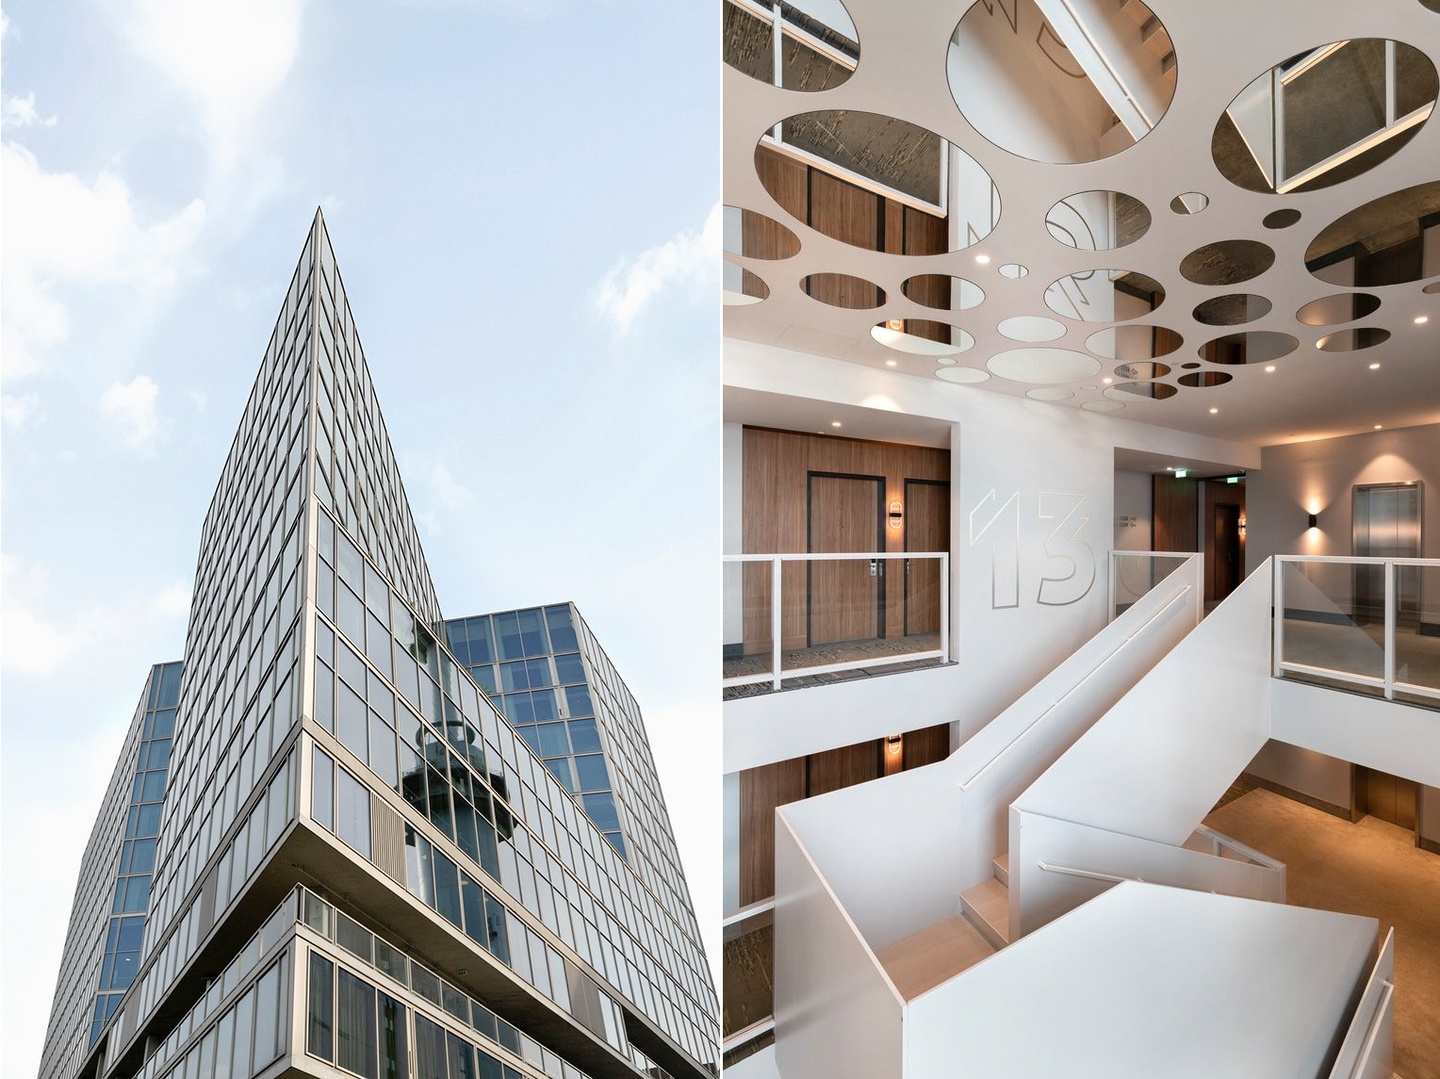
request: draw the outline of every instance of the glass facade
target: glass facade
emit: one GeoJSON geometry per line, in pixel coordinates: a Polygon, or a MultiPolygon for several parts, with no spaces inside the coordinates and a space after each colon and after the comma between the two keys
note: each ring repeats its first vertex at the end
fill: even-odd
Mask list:
{"type": "MultiPolygon", "coordinates": [[[[182,679],[177,664],[168,705],[137,719],[124,786],[113,791],[120,868],[107,878],[103,913],[78,906],[72,928],[108,924],[91,949],[111,974],[85,1020],[88,1043],[47,1056],[41,1077],[253,1074],[284,1058],[297,1068],[321,1060],[357,1075],[704,1075],[715,1070],[718,1007],[637,710],[570,606],[537,610],[514,630],[526,663],[524,686],[558,691],[578,724],[561,754],[536,752],[453,655],[326,232],[317,213],[203,525],[182,679]],[[403,993],[352,963],[254,937],[279,892],[303,879],[343,934],[328,938],[343,949],[370,938],[372,962],[383,974],[379,928],[390,926],[422,951],[384,953],[410,973],[403,993]],[[534,1054],[497,1052],[474,1037],[483,1014],[534,1054]],[[308,1008],[305,1045],[287,1044],[299,1008],[308,1008]],[[458,1031],[443,986],[469,1002],[458,1031]],[[441,1016],[414,1006],[433,981],[441,1016]],[[232,941],[250,936],[257,952],[236,954],[232,941]],[[148,897],[149,920],[130,922],[148,897]],[[620,708],[613,734],[603,709],[620,708]]],[[[63,973],[51,1030],[80,1028],[63,973]]]]}

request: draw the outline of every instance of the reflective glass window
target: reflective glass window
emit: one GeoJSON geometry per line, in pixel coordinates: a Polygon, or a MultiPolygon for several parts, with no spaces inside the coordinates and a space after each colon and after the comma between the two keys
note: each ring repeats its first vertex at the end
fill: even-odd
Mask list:
{"type": "Polygon", "coordinates": [[[379,1059],[381,1079],[404,1079],[408,1074],[407,1033],[406,1012],[404,1005],[380,991],[379,998],[379,1020],[380,1032],[379,1059]]]}
{"type": "Polygon", "coordinates": [[[456,863],[441,850],[433,849],[433,864],[435,879],[435,908],[440,914],[457,927],[462,927],[461,905],[456,863]]]}
{"type": "Polygon", "coordinates": [[[331,757],[316,746],[313,753],[311,817],[320,825],[330,831],[334,832],[334,763],[331,757]]]}
{"type": "Polygon", "coordinates": [[[553,606],[545,609],[545,619],[549,628],[551,646],[556,651],[565,651],[579,648],[569,606],[553,606]]]}
{"type": "Polygon", "coordinates": [[[579,786],[582,791],[594,791],[610,788],[610,781],[604,758],[599,754],[576,756],[574,762],[579,786]]]}
{"type": "Polygon", "coordinates": [[[377,1079],[377,1046],[376,989],[341,967],[339,971],[335,1019],[336,1064],[369,1079],[377,1079]]]}
{"type": "Polygon", "coordinates": [[[344,842],[366,858],[370,857],[370,798],[368,789],[343,768],[337,768],[336,787],[336,835],[344,842]]]}
{"type": "Polygon", "coordinates": [[[474,1050],[471,1044],[451,1033],[447,1033],[447,1048],[449,1060],[450,1079],[475,1079],[474,1050]]]}
{"type": "Polygon", "coordinates": [[[581,684],[566,687],[565,691],[568,711],[570,715],[576,717],[594,715],[588,686],[581,684]]]}
{"type": "Polygon", "coordinates": [[[585,812],[602,831],[616,830],[620,827],[612,795],[608,790],[596,793],[584,794],[582,799],[585,812]]]}
{"type": "Polygon", "coordinates": [[[415,1045],[416,1079],[447,1079],[446,1069],[444,1029],[423,1016],[415,1014],[415,1045]]]}
{"type": "Polygon", "coordinates": [[[602,749],[596,723],[594,719],[570,720],[567,725],[574,752],[578,753],[589,752],[598,752],[602,749]]]}
{"type": "Polygon", "coordinates": [[[554,656],[557,681],[561,684],[576,682],[581,682],[585,680],[583,665],[579,652],[562,654],[554,656]]]}
{"type": "Polygon", "coordinates": [[[567,754],[571,751],[564,722],[539,724],[538,729],[541,756],[555,756],[567,754]]]}

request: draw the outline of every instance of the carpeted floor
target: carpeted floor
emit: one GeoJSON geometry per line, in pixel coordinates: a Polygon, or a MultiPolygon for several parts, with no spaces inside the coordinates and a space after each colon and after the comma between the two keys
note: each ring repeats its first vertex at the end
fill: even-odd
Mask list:
{"type": "Polygon", "coordinates": [[[1404,1079],[1440,1079],[1440,857],[1415,847],[1413,833],[1369,816],[1354,824],[1265,790],[1255,789],[1219,806],[1204,823],[1286,863],[1289,902],[1295,905],[1379,918],[1382,936],[1392,924],[1396,931],[1395,1073],[1404,1079]]]}

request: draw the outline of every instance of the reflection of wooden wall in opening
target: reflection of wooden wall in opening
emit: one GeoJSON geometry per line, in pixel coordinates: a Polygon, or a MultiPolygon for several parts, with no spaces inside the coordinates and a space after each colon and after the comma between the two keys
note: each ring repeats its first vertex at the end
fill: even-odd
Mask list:
{"type": "Polygon", "coordinates": [[[1205,601],[1210,602],[1223,600],[1243,578],[1245,563],[1245,535],[1230,532],[1245,515],[1245,483],[1228,484],[1223,482],[1204,481],[1204,515],[1205,601]],[[1233,509],[1228,517],[1222,517],[1221,506],[1238,507],[1238,515],[1233,509]],[[1230,553],[1220,549],[1220,544],[1235,544],[1230,553]],[[1227,560],[1233,554],[1233,562],[1227,560]]]}
{"type": "MultiPolygon", "coordinates": [[[[885,740],[871,740],[741,771],[739,802],[739,902],[742,907],[768,898],[774,895],[774,812],[778,806],[880,777],[885,740]]],[[[943,760],[949,753],[949,725],[944,724],[903,734],[903,768],[908,769],[943,760]]]]}
{"type": "MultiPolygon", "coordinates": [[[[803,553],[807,551],[808,505],[808,478],[811,471],[885,477],[885,491],[880,509],[883,518],[890,501],[905,501],[905,479],[949,480],[950,450],[810,435],[747,427],[743,434],[742,550],[746,553],[803,553]]],[[[747,655],[770,650],[770,565],[761,563],[743,567],[744,642],[747,655]]],[[[788,649],[806,647],[806,575],[804,563],[786,564],[782,580],[782,646],[788,649]]],[[[898,585],[886,591],[885,633],[889,637],[903,634],[905,589],[898,585]]],[[[884,526],[885,551],[905,551],[904,529],[884,526]]],[[[903,581],[903,561],[890,559],[897,569],[896,581],[903,581]]]]}

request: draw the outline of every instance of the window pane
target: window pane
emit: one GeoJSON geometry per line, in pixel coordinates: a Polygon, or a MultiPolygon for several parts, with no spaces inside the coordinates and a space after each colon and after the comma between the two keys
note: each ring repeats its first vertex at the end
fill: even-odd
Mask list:
{"type": "Polygon", "coordinates": [[[580,790],[585,791],[605,790],[611,786],[603,755],[595,754],[593,755],[578,756],[574,759],[580,790]]]}
{"type": "Polygon", "coordinates": [[[307,1050],[314,1055],[328,1061],[333,1061],[332,1019],[333,1015],[333,1005],[332,962],[313,952],[310,958],[308,1026],[307,1035],[307,1050]]]}
{"type": "Polygon", "coordinates": [[[340,839],[366,858],[370,857],[370,807],[368,790],[345,769],[339,768],[337,772],[337,812],[336,833],[340,839]]]}
{"type": "Polygon", "coordinates": [[[447,1032],[447,1045],[451,1079],[475,1079],[474,1052],[472,1045],[455,1035],[447,1032]]]}
{"type": "Polygon", "coordinates": [[[367,739],[367,710],[359,695],[342,681],[339,686],[336,723],[336,736],[345,746],[361,760],[368,760],[367,739]]]}
{"type": "Polygon", "coordinates": [[[407,886],[411,893],[429,906],[434,907],[435,903],[431,865],[432,857],[432,846],[427,839],[415,832],[413,828],[407,825],[406,832],[407,886]]]}
{"type": "MultiPolygon", "coordinates": [[[[583,666],[579,653],[569,653],[555,656],[555,662],[557,681],[561,684],[585,681],[583,666]]],[[[552,625],[552,639],[555,633],[552,625]]]]}
{"type": "Polygon", "coordinates": [[[254,1059],[256,1071],[276,1058],[277,1011],[279,978],[278,965],[272,965],[257,983],[256,992],[255,1042],[254,1059]]]}
{"type": "Polygon", "coordinates": [[[336,1064],[369,1079],[377,1079],[377,1041],[375,988],[341,968],[338,977],[338,996],[336,1014],[336,1064]]]}
{"type": "Polygon", "coordinates": [[[313,754],[312,797],[311,814],[316,823],[333,832],[334,828],[334,764],[332,758],[317,747],[313,754]]]}
{"type": "Polygon", "coordinates": [[[441,1027],[422,1016],[417,1014],[415,1018],[415,1035],[416,1079],[447,1079],[447,1073],[445,1057],[444,1031],[441,1027]]]}
{"type": "Polygon", "coordinates": [[[487,893],[485,897],[487,927],[489,936],[489,949],[499,959],[508,965],[510,961],[510,955],[505,908],[499,901],[487,893]]]}
{"type": "Polygon", "coordinates": [[[598,752],[602,749],[595,720],[591,719],[571,720],[567,725],[574,750],[578,753],[589,752],[598,752]]]}
{"type": "Polygon", "coordinates": [[[461,907],[456,863],[441,851],[437,849],[433,852],[436,889],[436,909],[444,917],[458,927],[462,925],[461,907]]]}
{"type": "Polygon", "coordinates": [[[379,996],[380,1036],[380,1079],[403,1079],[408,1075],[406,1031],[406,1013],[403,1005],[381,992],[379,996]]]}
{"type": "Polygon", "coordinates": [[[232,1070],[236,1079],[248,1079],[252,1075],[251,1062],[252,1032],[255,994],[252,990],[244,994],[237,1004],[235,1010],[236,1018],[234,1043],[232,1061],[232,1070]]]}

